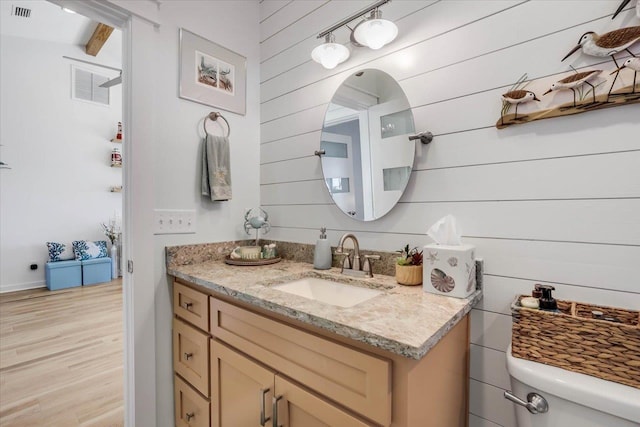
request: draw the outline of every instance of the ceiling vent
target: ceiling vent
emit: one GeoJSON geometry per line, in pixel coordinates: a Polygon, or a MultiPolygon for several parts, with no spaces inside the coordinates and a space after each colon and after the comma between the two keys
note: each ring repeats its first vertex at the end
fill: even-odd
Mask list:
{"type": "Polygon", "coordinates": [[[26,8],[17,6],[13,6],[12,11],[12,15],[25,18],[29,18],[31,14],[31,9],[26,8]]]}

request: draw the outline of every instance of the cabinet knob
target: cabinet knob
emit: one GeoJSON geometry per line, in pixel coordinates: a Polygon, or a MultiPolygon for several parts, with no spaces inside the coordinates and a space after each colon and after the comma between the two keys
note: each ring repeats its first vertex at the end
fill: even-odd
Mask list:
{"type": "Polygon", "coordinates": [[[187,360],[189,360],[193,357],[193,353],[189,353],[185,352],[184,354],[184,358],[187,360]]]}
{"type": "Polygon", "coordinates": [[[194,304],[190,302],[186,302],[182,304],[185,309],[190,311],[193,305],[194,304]]]}
{"type": "Polygon", "coordinates": [[[188,423],[192,418],[196,417],[194,416],[196,415],[192,412],[190,412],[185,414],[185,417],[188,423]]]}

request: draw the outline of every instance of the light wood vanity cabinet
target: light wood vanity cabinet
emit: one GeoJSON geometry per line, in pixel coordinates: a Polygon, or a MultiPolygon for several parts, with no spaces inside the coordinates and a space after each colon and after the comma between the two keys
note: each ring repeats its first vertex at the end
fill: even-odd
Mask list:
{"type": "Polygon", "coordinates": [[[280,427],[312,427],[319,426],[463,427],[467,425],[468,365],[469,327],[467,315],[420,360],[413,360],[323,331],[254,307],[243,308],[244,304],[227,302],[174,281],[174,350],[176,417],[176,426],[249,427],[259,426],[272,427],[275,417],[280,427]],[[201,325],[202,319],[208,319],[205,328],[195,327],[188,317],[201,325]],[[202,416],[207,407],[210,411],[206,419],[202,416]]]}
{"type": "Polygon", "coordinates": [[[217,385],[217,389],[213,394],[218,397],[214,400],[216,409],[212,410],[212,426],[219,427],[251,426],[258,425],[269,427],[276,425],[286,427],[338,426],[343,427],[363,427],[368,425],[337,406],[284,378],[272,370],[258,363],[216,340],[211,341],[212,366],[212,382],[217,385]]]}
{"type": "Polygon", "coordinates": [[[211,318],[210,332],[217,338],[252,357],[276,371],[306,386],[324,396],[382,425],[389,425],[391,420],[391,366],[390,361],[346,346],[312,334],[222,301],[212,297],[210,306],[211,318]]]}
{"type": "Polygon", "coordinates": [[[314,335],[211,297],[211,333],[219,339],[268,366],[262,367],[216,340],[212,342],[212,383],[218,386],[212,414],[213,425],[217,427],[230,427],[246,425],[236,419],[235,409],[227,407],[233,402],[242,400],[236,382],[242,385],[247,401],[238,412],[238,418],[249,421],[262,413],[257,409],[273,402],[271,411],[267,410],[265,417],[278,418],[278,424],[286,427],[324,425],[344,427],[374,425],[362,422],[336,404],[331,403],[330,399],[353,411],[367,416],[382,425],[390,425],[391,415],[390,362],[314,335]],[[286,379],[285,375],[319,394],[308,391],[286,379]],[[262,401],[256,401],[255,396],[262,396],[262,401]],[[225,381],[225,375],[233,380],[225,381]],[[271,416],[272,412],[280,415],[271,416]]]}

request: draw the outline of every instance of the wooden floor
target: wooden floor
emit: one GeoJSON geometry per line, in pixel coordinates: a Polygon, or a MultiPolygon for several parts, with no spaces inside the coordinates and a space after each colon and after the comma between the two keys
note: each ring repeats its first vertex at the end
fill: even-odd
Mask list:
{"type": "Polygon", "coordinates": [[[0,427],[26,426],[93,426],[122,426],[124,417],[123,392],[123,354],[122,287],[121,279],[106,284],[52,291],[41,289],[0,294],[0,427]]]}

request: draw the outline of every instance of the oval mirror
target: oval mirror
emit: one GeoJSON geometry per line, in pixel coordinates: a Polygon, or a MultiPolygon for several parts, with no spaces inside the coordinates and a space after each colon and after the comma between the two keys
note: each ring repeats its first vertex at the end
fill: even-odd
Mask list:
{"type": "Polygon", "coordinates": [[[382,217],[392,209],[403,194],[411,173],[415,154],[415,143],[408,141],[407,135],[414,132],[414,120],[407,97],[397,82],[387,73],[373,69],[366,69],[349,76],[336,91],[327,109],[321,134],[322,170],[326,186],[334,202],[344,213],[357,220],[370,221],[382,217]]]}

